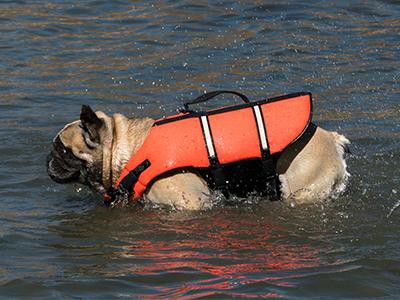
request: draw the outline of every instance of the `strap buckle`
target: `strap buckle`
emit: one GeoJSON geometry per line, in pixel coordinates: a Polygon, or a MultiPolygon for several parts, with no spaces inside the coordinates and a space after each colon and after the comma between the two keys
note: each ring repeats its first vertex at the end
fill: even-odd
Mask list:
{"type": "Polygon", "coordinates": [[[145,171],[151,165],[150,161],[146,159],[135,168],[132,170],[123,178],[118,186],[112,186],[107,192],[104,196],[104,202],[106,206],[111,206],[116,200],[124,198],[130,199],[134,195],[134,191],[132,187],[135,185],[138,180],[141,173],[145,171]]]}

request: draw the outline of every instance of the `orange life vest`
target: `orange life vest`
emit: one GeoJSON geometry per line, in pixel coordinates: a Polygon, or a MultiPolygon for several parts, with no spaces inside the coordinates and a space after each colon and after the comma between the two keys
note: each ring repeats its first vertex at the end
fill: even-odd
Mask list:
{"type": "MultiPolygon", "coordinates": [[[[272,155],[281,152],[303,134],[311,120],[312,110],[312,99],[310,93],[296,93],[249,103],[246,96],[233,92],[242,96],[246,103],[239,105],[225,107],[204,112],[186,111],[182,113],[157,120],[152,127],[143,144],[126,165],[122,171],[115,185],[111,194],[122,187],[131,194],[131,199],[138,199],[154,179],[163,174],[170,171],[188,168],[207,168],[252,159],[268,159],[272,155]]],[[[214,92],[215,96],[222,92],[214,92]]]]}

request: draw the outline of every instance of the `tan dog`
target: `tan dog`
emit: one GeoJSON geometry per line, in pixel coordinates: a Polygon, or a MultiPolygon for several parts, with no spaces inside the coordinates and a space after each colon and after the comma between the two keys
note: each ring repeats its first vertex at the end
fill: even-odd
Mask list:
{"type": "MultiPolygon", "coordinates": [[[[116,181],[125,165],[140,147],[154,122],[154,120],[148,118],[138,119],[131,119],[119,114],[115,114],[111,117],[102,112],[94,112],[87,106],[82,106],[81,119],[66,125],[53,140],[53,150],[48,158],[48,172],[51,178],[57,182],[63,183],[70,182],[78,182],[86,184],[98,192],[104,194],[116,181]]],[[[346,170],[346,164],[343,157],[349,141],[343,136],[312,125],[313,129],[287,148],[281,155],[277,162],[277,170],[281,184],[281,193],[283,200],[295,203],[305,203],[325,199],[344,190],[349,175],[346,170]]],[[[192,171],[186,170],[186,172],[178,172],[159,178],[148,188],[143,197],[147,201],[180,209],[197,210],[212,207],[211,191],[202,177],[192,171]]]]}

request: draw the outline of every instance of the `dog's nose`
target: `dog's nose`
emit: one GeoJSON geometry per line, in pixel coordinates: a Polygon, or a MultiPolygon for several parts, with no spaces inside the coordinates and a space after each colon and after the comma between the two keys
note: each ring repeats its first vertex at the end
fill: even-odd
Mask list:
{"type": "Polygon", "coordinates": [[[56,182],[61,183],[66,183],[76,181],[79,177],[80,173],[79,169],[72,167],[65,163],[57,152],[53,150],[47,157],[47,172],[51,179],[56,182]]]}
{"type": "Polygon", "coordinates": [[[53,158],[53,153],[52,152],[48,154],[46,158],[46,164],[48,167],[50,162],[53,158]]]}
{"type": "Polygon", "coordinates": [[[56,180],[57,176],[56,175],[56,169],[54,165],[54,156],[52,152],[47,156],[46,162],[47,170],[48,175],[52,178],[50,179],[56,180]]]}
{"type": "Polygon", "coordinates": [[[55,181],[59,181],[58,180],[60,176],[60,173],[62,173],[63,169],[59,162],[57,160],[57,155],[54,154],[54,151],[52,151],[47,157],[47,163],[46,161],[47,168],[47,172],[50,177],[55,181]]]}

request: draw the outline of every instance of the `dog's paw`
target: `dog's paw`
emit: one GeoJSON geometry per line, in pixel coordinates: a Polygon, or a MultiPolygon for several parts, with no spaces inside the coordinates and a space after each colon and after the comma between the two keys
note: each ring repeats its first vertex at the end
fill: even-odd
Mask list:
{"type": "Polygon", "coordinates": [[[110,207],[113,208],[117,207],[118,208],[126,207],[129,203],[130,197],[128,193],[119,193],[121,194],[117,194],[112,202],[111,201],[110,207]]]}

